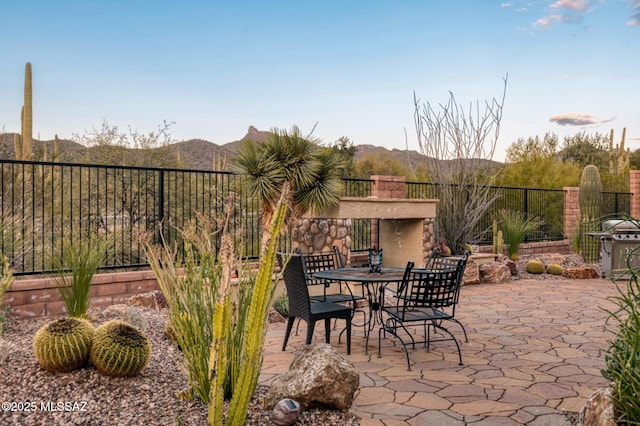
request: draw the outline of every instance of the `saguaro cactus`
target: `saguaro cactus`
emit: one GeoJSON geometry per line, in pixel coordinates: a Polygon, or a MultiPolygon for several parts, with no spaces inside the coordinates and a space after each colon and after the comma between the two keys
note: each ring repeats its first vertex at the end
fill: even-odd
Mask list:
{"type": "Polygon", "coordinates": [[[609,149],[609,173],[613,175],[624,173],[629,169],[630,161],[630,151],[628,147],[625,153],[625,144],[626,128],[623,128],[621,141],[619,145],[614,145],[614,132],[612,128],[610,132],[609,149]]]}
{"type": "Polygon", "coordinates": [[[22,127],[22,160],[30,160],[32,155],[32,133],[33,122],[32,99],[32,72],[31,63],[27,62],[25,68],[24,93],[24,99],[22,127]]]}
{"type": "Polygon", "coordinates": [[[580,186],[579,199],[581,218],[581,249],[583,257],[587,263],[597,263],[599,254],[599,239],[585,235],[586,233],[598,230],[599,220],[601,212],[602,188],[599,171],[597,167],[593,165],[588,165],[583,170],[580,186]]]}

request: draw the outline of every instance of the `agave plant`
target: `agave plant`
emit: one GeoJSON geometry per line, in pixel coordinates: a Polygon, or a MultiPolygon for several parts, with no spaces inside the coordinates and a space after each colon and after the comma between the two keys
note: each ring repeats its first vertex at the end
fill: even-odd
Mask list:
{"type": "Polygon", "coordinates": [[[525,239],[527,235],[538,228],[541,223],[537,217],[528,217],[520,213],[513,210],[503,210],[500,211],[501,221],[499,225],[504,241],[507,245],[507,249],[508,255],[511,260],[517,260],[519,248],[521,244],[525,239]]]}

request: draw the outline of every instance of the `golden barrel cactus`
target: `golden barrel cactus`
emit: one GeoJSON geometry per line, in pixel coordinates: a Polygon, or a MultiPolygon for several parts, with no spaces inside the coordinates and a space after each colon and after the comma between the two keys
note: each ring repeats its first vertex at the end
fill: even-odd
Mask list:
{"type": "Polygon", "coordinates": [[[36,332],[33,343],[34,354],[39,364],[48,371],[55,372],[69,372],[84,366],[88,360],[94,334],[94,328],[89,321],[83,319],[66,317],[58,319],[43,326],[36,332]]]}
{"type": "Polygon", "coordinates": [[[97,370],[102,374],[112,376],[128,377],[137,375],[148,363],[151,353],[151,343],[144,333],[137,328],[121,320],[111,320],[96,328],[92,347],[90,353],[90,359],[97,370]]]}
{"type": "Polygon", "coordinates": [[[526,271],[527,273],[536,274],[541,274],[545,272],[545,267],[543,263],[541,261],[537,260],[530,260],[526,265],[526,271]]]}

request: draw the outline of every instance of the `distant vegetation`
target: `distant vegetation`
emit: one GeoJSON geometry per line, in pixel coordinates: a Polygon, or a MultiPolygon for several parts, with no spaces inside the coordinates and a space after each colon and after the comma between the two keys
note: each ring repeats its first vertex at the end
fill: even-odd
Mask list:
{"type": "MultiPolygon", "coordinates": [[[[135,131],[123,132],[105,121],[99,129],[93,129],[83,135],[74,135],[74,140],[60,139],[57,161],[102,164],[111,164],[192,169],[197,170],[225,170],[243,142],[250,140],[262,143],[268,139],[270,132],[258,130],[250,125],[247,134],[240,139],[220,145],[200,139],[177,142],[170,137],[170,123],[162,123],[157,130],[143,134],[135,131]]],[[[550,132],[541,137],[520,138],[508,148],[505,163],[494,162],[496,174],[495,185],[556,189],[579,184],[582,167],[591,164],[597,165],[601,171],[604,191],[628,191],[626,167],[630,169],[640,169],[640,149],[629,153],[628,165],[615,173],[609,172],[612,153],[618,159],[617,141],[611,150],[609,136],[596,133],[579,132],[574,135],[565,137],[561,144],[558,136],[550,132]]],[[[332,145],[344,155],[349,166],[345,168],[344,177],[363,178],[378,174],[406,176],[408,181],[429,181],[429,175],[426,157],[416,151],[392,149],[365,144],[357,145],[346,137],[342,137],[332,145]]],[[[33,159],[38,160],[50,160],[54,151],[54,140],[42,141],[33,139],[33,159]]],[[[0,137],[0,158],[15,159],[14,133],[2,133],[0,137]]]]}

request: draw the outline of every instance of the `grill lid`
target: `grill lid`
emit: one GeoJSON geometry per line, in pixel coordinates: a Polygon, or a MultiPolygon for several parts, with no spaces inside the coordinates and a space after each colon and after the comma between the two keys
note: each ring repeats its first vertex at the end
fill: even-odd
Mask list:
{"type": "Polygon", "coordinates": [[[640,222],[631,221],[627,220],[607,220],[602,222],[601,226],[602,230],[612,234],[615,233],[640,233],[640,222]]]}

